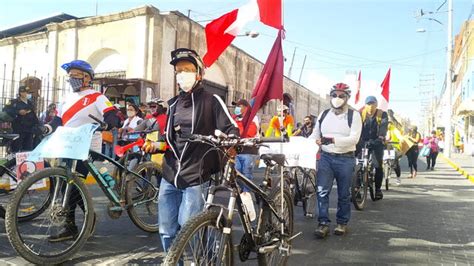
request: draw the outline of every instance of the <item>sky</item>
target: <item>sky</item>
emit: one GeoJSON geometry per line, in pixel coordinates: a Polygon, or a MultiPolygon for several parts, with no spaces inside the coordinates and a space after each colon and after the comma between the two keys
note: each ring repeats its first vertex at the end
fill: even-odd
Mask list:
{"type": "MultiPolygon", "coordinates": [[[[309,89],[322,94],[327,93],[331,85],[338,82],[346,82],[355,87],[355,75],[361,70],[361,94],[362,101],[366,96],[380,94],[380,84],[391,67],[390,93],[390,108],[400,115],[410,118],[419,123],[421,99],[426,96],[420,95],[420,87],[433,89],[434,95],[438,95],[442,87],[446,71],[447,27],[447,3],[442,6],[437,13],[419,18],[415,17],[417,11],[435,12],[445,0],[284,0],[284,26],[286,30],[286,37],[284,41],[285,73],[288,77],[291,65],[291,78],[298,82],[301,74],[301,83],[309,89]],[[441,24],[426,18],[437,19],[441,24]],[[424,28],[423,34],[416,31],[424,28]],[[306,60],[303,69],[303,61],[306,56],[306,60]]],[[[203,24],[245,4],[251,0],[153,0],[149,1],[135,0],[68,0],[56,1],[18,0],[14,1],[0,0],[4,2],[0,11],[0,30],[53,14],[64,12],[78,17],[109,14],[126,10],[144,5],[153,5],[161,11],[178,10],[187,15],[189,9],[191,18],[203,24]]],[[[261,33],[257,38],[237,37],[233,44],[242,49],[262,62],[265,61],[277,34],[276,30],[255,21],[246,26],[246,30],[252,30],[261,33]]],[[[473,0],[454,0],[453,36],[458,33],[463,22],[470,18],[473,0]]]]}

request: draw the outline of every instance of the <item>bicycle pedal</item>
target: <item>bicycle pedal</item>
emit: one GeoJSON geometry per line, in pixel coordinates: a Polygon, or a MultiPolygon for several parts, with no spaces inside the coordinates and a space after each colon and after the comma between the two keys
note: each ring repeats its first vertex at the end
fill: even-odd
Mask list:
{"type": "Polygon", "coordinates": [[[291,237],[286,241],[290,242],[291,241],[302,234],[301,230],[300,232],[299,232],[291,237]]]}

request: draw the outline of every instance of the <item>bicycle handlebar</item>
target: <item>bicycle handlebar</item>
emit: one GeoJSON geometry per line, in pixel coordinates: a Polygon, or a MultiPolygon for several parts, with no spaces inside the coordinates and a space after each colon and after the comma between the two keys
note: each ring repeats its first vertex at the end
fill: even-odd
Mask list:
{"type": "Polygon", "coordinates": [[[188,136],[184,136],[190,141],[203,142],[211,143],[215,145],[224,147],[227,146],[247,146],[254,147],[263,146],[260,144],[267,143],[281,143],[286,142],[286,139],[282,137],[255,138],[239,138],[235,136],[229,136],[225,135],[225,137],[221,137],[209,136],[197,134],[192,134],[188,136]]]}
{"type": "Polygon", "coordinates": [[[102,121],[98,118],[91,114],[87,115],[94,120],[99,124],[99,128],[102,130],[105,130],[107,127],[107,123],[106,123],[102,121]]]}

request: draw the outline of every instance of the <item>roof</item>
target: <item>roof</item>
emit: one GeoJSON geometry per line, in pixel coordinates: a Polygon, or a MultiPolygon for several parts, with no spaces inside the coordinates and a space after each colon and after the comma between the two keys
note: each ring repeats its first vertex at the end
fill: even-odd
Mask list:
{"type": "Polygon", "coordinates": [[[9,37],[22,35],[27,34],[31,34],[43,31],[46,31],[46,25],[50,23],[56,23],[66,21],[66,20],[77,19],[78,17],[63,13],[59,13],[61,14],[52,15],[45,18],[40,19],[20,25],[11,28],[5,29],[0,31],[0,39],[9,37]]]}

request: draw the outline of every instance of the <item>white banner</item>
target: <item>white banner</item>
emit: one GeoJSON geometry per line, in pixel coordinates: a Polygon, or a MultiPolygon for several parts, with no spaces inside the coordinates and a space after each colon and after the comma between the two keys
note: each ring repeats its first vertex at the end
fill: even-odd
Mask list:
{"type": "MultiPolygon", "coordinates": [[[[316,169],[316,155],[320,147],[316,144],[315,140],[297,136],[293,136],[295,137],[290,137],[290,141],[286,143],[265,143],[270,147],[261,147],[259,151],[260,154],[284,154],[286,158],[286,162],[285,166],[291,167],[298,166],[311,169],[316,169]]],[[[263,161],[261,161],[259,167],[265,167],[263,161]]]]}

